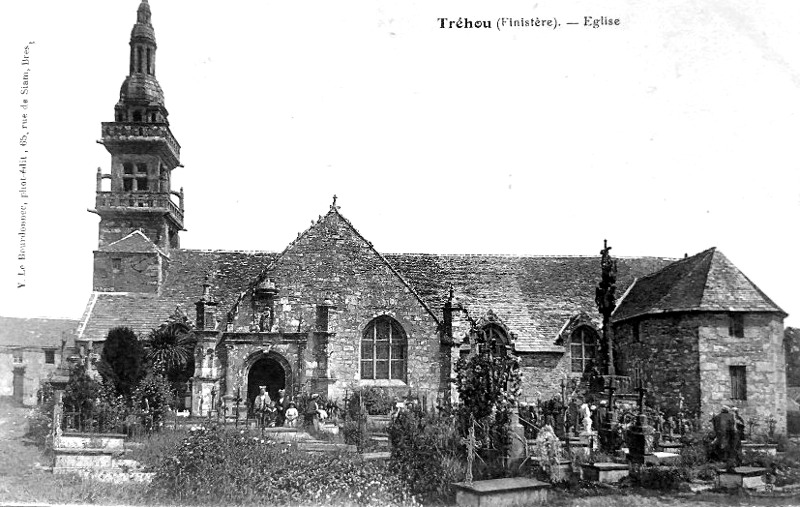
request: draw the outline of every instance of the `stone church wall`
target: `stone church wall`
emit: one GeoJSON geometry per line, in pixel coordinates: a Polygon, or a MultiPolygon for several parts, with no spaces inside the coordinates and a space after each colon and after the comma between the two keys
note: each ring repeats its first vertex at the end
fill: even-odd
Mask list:
{"type": "Polygon", "coordinates": [[[162,270],[160,256],[155,253],[139,253],[105,252],[95,251],[94,256],[94,271],[93,290],[105,292],[123,292],[156,293],[159,288],[162,270]]]}
{"type": "Polygon", "coordinates": [[[534,403],[538,400],[546,401],[555,397],[561,398],[561,381],[570,375],[570,361],[567,353],[540,352],[520,354],[520,366],[522,370],[522,401],[529,403],[534,403]]]}
{"type": "MultiPolygon", "coordinates": [[[[440,338],[437,323],[411,291],[368,244],[336,213],[329,213],[323,220],[304,233],[283,255],[268,275],[279,292],[275,299],[273,332],[311,332],[316,330],[317,307],[327,300],[333,303],[327,329],[330,333],[326,345],[328,379],[317,379],[328,384],[327,391],[329,397],[342,399],[346,391],[365,386],[385,387],[399,395],[406,395],[410,391],[435,400],[439,391],[450,387],[442,385],[440,338]],[[371,320],[384,315],[391,317],[400,323],[407,336],[407,380],[369,380],[360,378],[361,338],[371,320]]],[[[253,321],[253,300],[242,301],[234,327],[236,331],[246,329],[253,321]]],[[[314,370],[318,364],[308,364],[307,369],[314,370]]],[[[319,363],[308,353],[308,360],[319,363]]]]}
{"type": "Polygon", "coordinates": [[[614,326],[614,338],[617,351],[617,362],[620,367],[620,375],[636,376],[636,369],[640,368],[645,381],[650,383],[654,388],[647,394],[648,404],[657,405],[670,414],[677,413],[680,403],[680,393],[684,396],[683,405],[685,413],[698,413],[701,407],[700,392],[700,361],[698,347],[698,328],[704,320],[695,315],[675,314],[646,316],[638,320],[639,340],[634,340],[633,321],[628,321],[614,326]]]}
{"type": "Polygon", "coordinates": [[[782,319],[775,314],[744,313],[744,338],[738,338],[729,335],[729,315],[725,313],[706,314],[706,320],[699,325],[702,399],[702,409],[706,419],[712,414],[719,411],[723,405],[738,407],[744,419],[755,417],[760,421],[755,432],[767,432],[767,420],[770,416],[776,419],[776,432],[786,433],[786,377],[782,319]],[[746,370],[746,400],[731,400],[731,366],[744,366],[746,370]]]}
{"type": "Polygon", "coordinates": [[[136,214],[133,216],[125,216],[118,218],[103,218],[99,228],[99,247],[101,248],[117,241],[123,238],[138,229],[154,243],[160,244],[164,230],[163,217],[144,216],[144,214],[136,214]]]}

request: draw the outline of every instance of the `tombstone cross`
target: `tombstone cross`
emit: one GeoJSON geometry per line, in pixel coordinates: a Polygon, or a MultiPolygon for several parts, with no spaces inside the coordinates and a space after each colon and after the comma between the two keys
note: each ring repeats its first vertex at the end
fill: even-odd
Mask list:
{"type": "Polygon", "coordinates": [[[639,387],[635,389],[639,394],[639,401],[638,399],[639,407],[639,414],[643,413],[644,407],[644,400],[648,390],[644,385],[644,384],[640,379],[639,387]]]}
{"type": "Polygon", "coordinates": [[[472,484],[473,480],[473,465],[476,453],[476,449],[480,448],[480,443],[476,440],[475,433],[475,422],[472,418],[472,423],[469,430],[468,437],[461,439],[461,443],[466,446],[467,456],[467,467],[465,480],[468,484],[472,484]]]}

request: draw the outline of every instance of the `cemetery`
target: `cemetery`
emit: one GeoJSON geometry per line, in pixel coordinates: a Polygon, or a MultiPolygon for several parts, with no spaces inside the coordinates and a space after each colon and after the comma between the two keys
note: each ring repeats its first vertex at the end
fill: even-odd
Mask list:
{"type": "MultiPolygon", "coordinates": [[[[373,385],[345,390],[339,399],[314,389],[310,382],[291,391],[260,384],[252,396],[238,388],[221,397],[213,383],[205,396],[196,397],[186,381],[208,364],[202,355],[196,365],[192,333],[170,321],[152,330],[144,340],[124,326],[109,330],[100,354],[87,346],[68,363],[65,381],[43,380],[36,407],[28,417],[24,438],[42,453],[34,475],[37,485],[34,500],[93,503],[219,505],[445,505],[474,506],[672,504],[728,505],[741,502],[771,505],[800,497],[800,445],[778,431],[777,417],[743,417],[737,406],[723,405],[708,418],[690,409],[682,392],[665,391],[652,373],[640,367],[628,368],[627,375],[616,375],[613,345],[604,349],[609,356],[604,375],[597,367],[587,368],[583,375],[562,378],[558,394],[537,399],[526,393],[521,359],[494,328],[472,319],[457,360],[453,363],[452,393],[431,398],[430,391],[388,389],[373,385]]],[[[603,341],[609,343],[616,266],[604,248],[601,259],[602,277],[597,286],[597,307],[603,318],[603,341]]],[[[12,501],[30,497],[31,491],[11,480],[0,485],[12,501]]]]}
{"type": "Polygon", "coordinates": [[[502,352],[476,328],[471,337],[472,350],[457,361],[455,385],[459,401],[438,400],[435,407],[412,391],[400,398],[378,387],[349,392],[343,400],[328,400],[306,392],[283,404],[268,403],[262,412],[237,399],[231,414],[220,404],[200,418],[170,409],[164,362],[143,365],[137,385],[124,394],[113,388],[129,381],[120,370],[114,373],[99,365],[100,375],[90,375],[91,369],[109,359],[88,357],[74,365],[68,384],[55,391],[44,385],[42,402],[29,422],[28,438],[36,439],[50,461],[43,474],[116,495],[131,503],[161,504],[470,505],[605,505],[623,498],[666,498],[679,502],[701,501],[724,505],[746,499],[749,503],[790,501],[800,493],[800,446],[776,432],[773,421],[744,420],[735,409],[724,408],[708,422],[683,412],[667,413],[648,403],[649,386],[642,371],[630,379],[563,380],[561,396],[547,400],[521,401],[519,360],[502,352]],[[299,407],[297,425],[285,407],[299,407]]]}

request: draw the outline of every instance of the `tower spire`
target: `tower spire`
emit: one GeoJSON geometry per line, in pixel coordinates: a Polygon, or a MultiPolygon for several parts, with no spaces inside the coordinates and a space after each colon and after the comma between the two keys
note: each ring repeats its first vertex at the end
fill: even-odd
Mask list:
{"type": "Polygon", "coordinates": [[[178,232],[183,230],[183,193],[171,190],[171,173],[180,163],[180,146],[170,130],[162,89],[155,75],[157,45],[151,18],[151,9],[147,0],[140,0],[130,38],[130,70],[123,82],[115,109],[114,121],[102,123],[102,143],[112,156],[110,175],[100,177],[110,180],[110,191],[104,191],[98,187],[96,210],[101,217],[100,230],[100,249],[126,236],[136,229],[140,230],[165,253],[179,246],[178,232]]]}

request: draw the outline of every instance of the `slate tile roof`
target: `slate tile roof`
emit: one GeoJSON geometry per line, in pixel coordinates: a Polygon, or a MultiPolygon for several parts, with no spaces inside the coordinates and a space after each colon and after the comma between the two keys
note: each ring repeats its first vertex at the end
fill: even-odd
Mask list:
{"type": "MultiPolygon", "coordinates": [[[[385,254],[387,258],[428,303],[430,307],[441,311],[451,283],[457,300],[477,319],[491,309],[516,335],[516,350],[523,351],[551,350],[564,324],[581,311],[596,318],[596,324],[600,324],[594,300],[595,286],[599,279],[600,257],[467,255],[403,254],[385,254]]],[[[674,260],[652,257],[638,258],[618,258],[618,274],[617,293],[619,298],[636,277],[644,276],[663,267],[674,260]]]]}
{"type": "Polygon", "coordinates": [[[0,317],[0,347],[61,348],[62,333],[66,333],[68,344],[71,340],[71,334],[75,331],[78,321],[66,319],[20,318],[0,317]]]}
{"type": "Polygon", "coordinates": [[[208,274],[212,295],[219,303],[220,313],[228,308],[247,285],[277,254],[269,252],[225,251],[177,249],[171,252],[161,294],[127,293],[93,293],[78,327],[77,339],[82,340],[103,341],[111,327],[128,326],[143,337],[168,319],[179,307],[193,322],[195,315],[195,303],[202,295],[202,286],[208,274]]]}
{"type": "Polygon", "coordinates": [[[613,316],[613,321],[618,322],[644,315],[671,312],[699,311],[734,312],[774,312],[786,316],[785,312],[772,301],[719,251],[714,247],[698,254],[673,263],[658,271],[637,280],[623,300],[619,304],[613,316]]]}
{"type": "MultiPolygon", "coordinates": [[[[439,316],[450,286],[454,286],[456,296],[475,319],[492,309],[517,336],[517,349],[521,351],[551,350],[561,328],[571,318],[582,311],[595,317],[594,289],[599,271],[599,257],[552,257],[476,255],[384,254],[385,258],[415,290],[426,305],[439,316]]],[[[193,320],[194,304],[201,296],[201,286],[210,272],[211,293],[219,302],[219,319],[239,299],[242,293],[279,254],[270,252],[256,252],[172,250],[162,292],[158,294],[118,293],[93,293],[79,327],[78,338],[82,340],[102,341],[111,327],[127,326],[143,336],[171,316],[178,307],[193,320]]],[[[633,279],[654,272],[669,263],[669,259],[651,257],[647,258],[619,258],[618,292],[620,296],[633,279]]]]}

